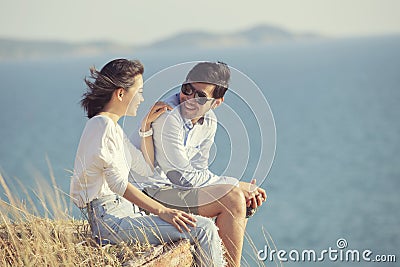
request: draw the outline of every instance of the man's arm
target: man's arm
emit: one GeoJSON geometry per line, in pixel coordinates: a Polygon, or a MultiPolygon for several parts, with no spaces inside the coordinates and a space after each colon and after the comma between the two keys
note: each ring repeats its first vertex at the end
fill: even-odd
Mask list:
{"type": "MultiPolygon", "coordinates": [[[[216,130],[216,124],[210,126],[210,130],[203,141],[195,158],[190,158],[187,150],[184,145],[185,139],[185,132],[179,117],[172,113],[163,113],[153,124],[153,136],[156,155],[156,160],[160,166],[167,175],[168,179],[174,184],[186,187],[194,187],[203,185],[208,181],[212,179],[214,181],[224,177],[219,177],[208,170],[208,162],[210,149],[213,142],[216,130]]],[[[254,207],[260,206],[266,199],[265,191],[254,184],[242,182],[238,186],[243,191],[248,206],[252,205],[254,207]]]]}

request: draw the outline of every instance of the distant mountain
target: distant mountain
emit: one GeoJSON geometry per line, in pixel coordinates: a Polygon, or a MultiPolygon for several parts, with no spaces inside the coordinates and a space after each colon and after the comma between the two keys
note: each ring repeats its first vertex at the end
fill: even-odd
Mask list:
{"type": "Polygon", "coordinates": [[[238,32],[221,34],[222,33],[217,34],[199,31],[195,32],[182,33],[149,45],[148,48],[162,48],[185,47],[205,47],[209,48],[218,47],[230,47],[254,44],[266,44],[276,42],[290,41],[299,40],[321,38],[321,36],[314,34],[294,34],[281,28],[265,25],[259,26],[246,30],[238,32]]]}
{"type": "Polygon", "coordinates": [[[0,39],[0,60],[9,59],[46,58],[64,56],[84,56],[96,55],[109,52],[124,51],[131,52],[133,48],[106,42],[73,43],[57,41],[33,41],[4,39],[0,39]]]}
{"type": "Polygon", "coordinates": [[[108,53],[129,53],[141,49],[154,49],[177,48],[187,47],[194,48],[214,48],[242,46],[252,44],[266,44],[275,42],[279,42],[319,38],[320,36],[313,34],[294,34],[281,28],[265,25],[242,31],[230,33],[212,33],[199,31],[182,33],[141,47],[137,46],[121,45],[109,42],[72,43],[57,41],[28,41],[24,40],[0,39],[0,60],[9,59],[18,59],[37,58],[61,56],[83,56],[98,55],[108,53]]]}

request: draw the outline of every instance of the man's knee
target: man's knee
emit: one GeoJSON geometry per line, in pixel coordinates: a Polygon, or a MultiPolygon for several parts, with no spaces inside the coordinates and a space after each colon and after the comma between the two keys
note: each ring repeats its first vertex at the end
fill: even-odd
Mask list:
{"type": "Polygon", "coordinates": [[[198,212],[199,210],[199,214],[208,217],[213,217],[218,216],[224,213],[229,213],[235,216],[241,216],[241,213],[246,213],[246,204],[244,195],[241,189],[235,186],[222,185],[218,185],[208,188],[205,190],[200,191],[199,198],[199,203],[203,203],[207,205],[199,205],[198,212]]]}
{"type": "Polygon", "coordinates": [[[230,192],[223,197],[224,198],[225,206],[232,212],[244,213],[245,211],[246,206],[245,197],[243,192],[240,188],[236,187],[234,187],[230,192]]]}

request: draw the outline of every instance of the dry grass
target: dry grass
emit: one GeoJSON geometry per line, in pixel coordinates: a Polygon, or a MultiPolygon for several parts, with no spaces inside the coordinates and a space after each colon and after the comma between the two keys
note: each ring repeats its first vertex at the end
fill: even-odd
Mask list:
{"type": "MultiPolygon", "coordinates": [[[[4,189],[7,200],[0,198],[0,266],[119,266],[143,253],[139,250],[150,248],[150,246],[129,246],[125,244],[100,246],[90,237],[90,230],[86,220],[74,220],[69,214],[65,199],[59,191],[48,186],[40,185],[41,190],[34,192],[41,204],[39,213],[26,189],[20,186],[19,190],[28,198],[22,202],[14,198],[2,175],[0,173],[0,185],[4,189]]],[[[53,185],[55,186],[54,178],[52,178],[53,185]]]]}
{"type": "MultiPolygon", "coordinates": [[[[0,172],[0,187],[5,191],[5,197],[0,195],[0,266],[122,266],[126,264],[140,265],[145,262],[144,258],[154,252],[149,244],[142,244],[128,245],[124,243],[113,245],[99,246],[91,237],[89,225],[86,220],[76,220],[70,216],[72,207],[69,201],[65,201],[70,197],[58,190],[51,168],[49,166],[51,185],[43,181],[37,183],[37,190],[30,192],[20,183],[17,190],[24,196],[24,201],[20,200],[11,192],[0,172]],[[35,195],[36,201],[32,200],[31,195],[35,195]],[[40,203],[39,207],[34,203],[40,203]]],[[[252,247],[247,253],[254,261],[253,263],[243,262],[243,266],[250,266],[254,263],[258,266],[264,266],[264,262],[256,261],[257,250],[250,237],[246,236],[252,247]]]]}

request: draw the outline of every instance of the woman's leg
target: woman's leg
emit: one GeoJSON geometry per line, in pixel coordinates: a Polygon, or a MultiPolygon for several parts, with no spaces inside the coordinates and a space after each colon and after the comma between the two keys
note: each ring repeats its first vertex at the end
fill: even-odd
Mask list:
{"type": "Polygon", "coordinates": [[[106,240],[112,243],[127,242],[136,242],[154,244],[160,244],[164,242],[170,242],[177,241],[181,239],[188,239],[195,248],[195,257],[196,263],[200,266],[224,266],[224,261],[221,240],[219,237],[217,228],[212,220],[200,216],[196,216],[196,227],[190,227],[191,232],[185,232],[181,233],[172,225],[164,221],[157,216],[144,216],[139,213],[134,213],[131,203],[123,198],[116,196],[103,201],[97,201],[93,206],[89,214],[93,235],[97,236],[100,240],[106,240]]]}
{"type": "Polygon", "coordinates": [[[211,219],[198,216],[197,217],[196,227],[190,227],[191,232],[186,232],[180,233],[175,227],[159,218],[158,216],[142,216],[138,217],[129,217],[122,219],[116,232],[119,238],[126,242],[133,241],[138,241],[142,243],[159,244],[166,242],[171,242],[183,239],[188,239],[195,248],[195,259],[198,266],[223,266],[224,263],[221,240],[218,234],[217,228],[211,219]]]}

